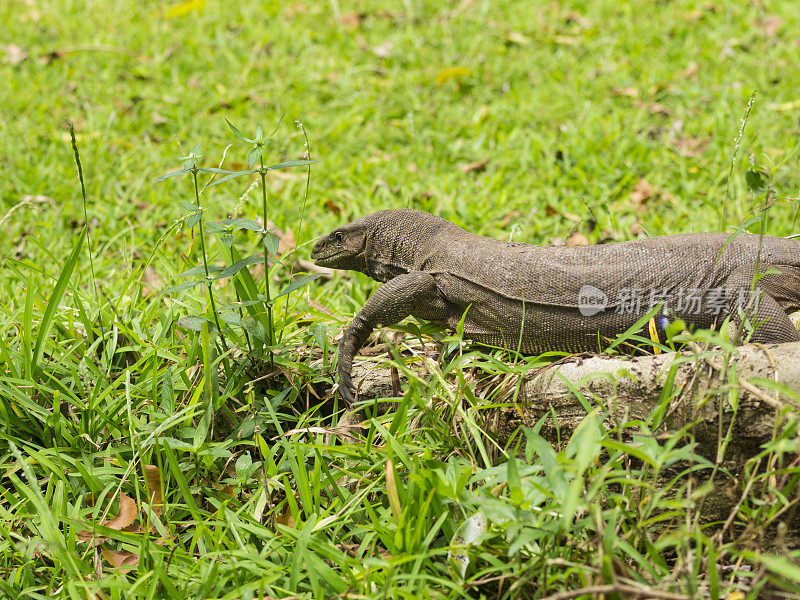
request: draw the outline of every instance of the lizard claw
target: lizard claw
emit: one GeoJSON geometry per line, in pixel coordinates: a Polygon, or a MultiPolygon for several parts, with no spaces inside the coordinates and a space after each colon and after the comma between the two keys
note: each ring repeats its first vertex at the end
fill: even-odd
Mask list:
{"type": "Polygon", "coordinates": [[[339,375],[338,393],[340,397],[348,406],[352,406],[355,401],[355,398],[353,394],[353,386],[351,377],[349,373],[341,372],[340,370],[339,375]]]}

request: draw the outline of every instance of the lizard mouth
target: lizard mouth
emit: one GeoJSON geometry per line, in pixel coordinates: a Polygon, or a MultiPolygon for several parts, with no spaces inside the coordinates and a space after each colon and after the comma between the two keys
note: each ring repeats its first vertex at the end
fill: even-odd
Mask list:
{"type": "Polygon", "coordinates": [[[332,267],[337,263],[337,259],[343,256],[346,253],[342,251],[338,251],[327,255],[317,255],[312,253],[311,257],[314,261],[316,265],[324,267],[332,267]]]}
{"type": "Polygon", "coordinates": [[[310,257],[317,265],[325,267],[330,266],[337,261],[337,259],[347,254],[347,250],[342,248],[335,248],[325,247],[324,241],[327,241],[323,238],[316,243],[312,249],[310,257]]]}

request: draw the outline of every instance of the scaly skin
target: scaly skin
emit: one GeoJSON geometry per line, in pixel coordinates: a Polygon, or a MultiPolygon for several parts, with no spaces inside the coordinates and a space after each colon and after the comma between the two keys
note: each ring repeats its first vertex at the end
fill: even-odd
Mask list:
{"type": "Polygon", "coordinates": [[[448,221],[421,211],[403,209],[379,211],[338,228],[318,241],[311,254],[319,266],[360,271],[384,283],[366,303],[345,332],[339,347],[339,393],[348,401],[353,402],[351,374],[353,359],[375,327],[393,325],[409,315],[454,329],[466,312],[463,335],[477,342],[536,354],[553,349],[571,352],[600,351],[619,334],[625,332],[661,298],[665,300],[670,318],[681,318],[694,327],[717,327],[729,313],[738,325],[743,317],[756,325],[750,341],[763,343],[799,341],[800,337],[786,313],[800,308],[800,242],[781,238],[709,233],[674,235],[611,244],[579,247],[533,246],[474,235],[448,221]],[[587,315],[585,299],[586,285],[605,294],[606,300],[601,311],[587,315]],[[754,281],[759,303],[738,308],[743,299],[752,298],[754,281]],[[626,304],[626,293],[633,289],[644,302],[626,304]],[[696,312],[692,294],[703,299],[701,312],[696,312]]]}

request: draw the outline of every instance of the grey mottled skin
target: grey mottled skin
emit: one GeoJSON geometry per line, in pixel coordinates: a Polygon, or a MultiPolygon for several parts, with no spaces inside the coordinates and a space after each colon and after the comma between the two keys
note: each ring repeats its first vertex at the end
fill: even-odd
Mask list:
{"type": "Polygon", "coordinates": [[[360,271],[385,284],[372,295],[345,331],[339,347],[340,394],[352,401],[351,367],[355,356],[375,327],[392,325],[410,315],[454,329],[466,311],[464,336],[482,344],[517,349],[531,355],[554,349],[571,352],[598,351],[650,310],[649,296],[668,298],[670,314],[698,327],[708,328],[720,324],[729,313],[738,324],[740,312],[732,300],[751,290],[755,271],[776,270],[758,279],[759,303],[748,315],[758,325],[750,340],[756,342],[788,342],[800,339],[786,312],[800,309],[800,242],[779,238],[742,234],[737,236],[709,233],[675,235],[603,245],[577,247],[535,246],[522,243],[509,243],[469,233],[453,223],[419,210],[397,209],[376,212],[340,227],[318,241],[311,254],[319,266],[360,271]],[[722,289],[730,299],[715,315],[704,308],[697,315],[687,301],[685,311],[678,300],[688,289],[703,294],[722,289]],[[579,290],[586,284],[602,290],[609,298],[604,310],[586,317],[579,309],[579,290]],[[637,290],[643,304],[622,310],[624,290],[637,290]]]}

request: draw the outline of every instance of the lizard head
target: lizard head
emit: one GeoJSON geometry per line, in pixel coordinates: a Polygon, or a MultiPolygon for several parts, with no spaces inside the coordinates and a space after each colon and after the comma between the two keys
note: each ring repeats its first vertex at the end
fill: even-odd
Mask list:
{"type": "Polygon", "coordinates": [[[311,257],[319,265],[324,267],[360,271],[379,281],[385,282],[402,273],[421,268],[420,262],[427,252],[427,247],[447,233],[464,233],[462,229],[450,222],[423,211],[408,209],[390,209],[378,211],[340,227],[318,240],[311,252],[311,257]]]}
{"type": "Polygon", "coordinates": [[[365,272],[367,267],[366,251],[368,238],[372,225],[368,216],[337,228],[327,235],[318,240],[311,251],[311,257],[318,266],[331,268],[354,270],[365,272]]]}

